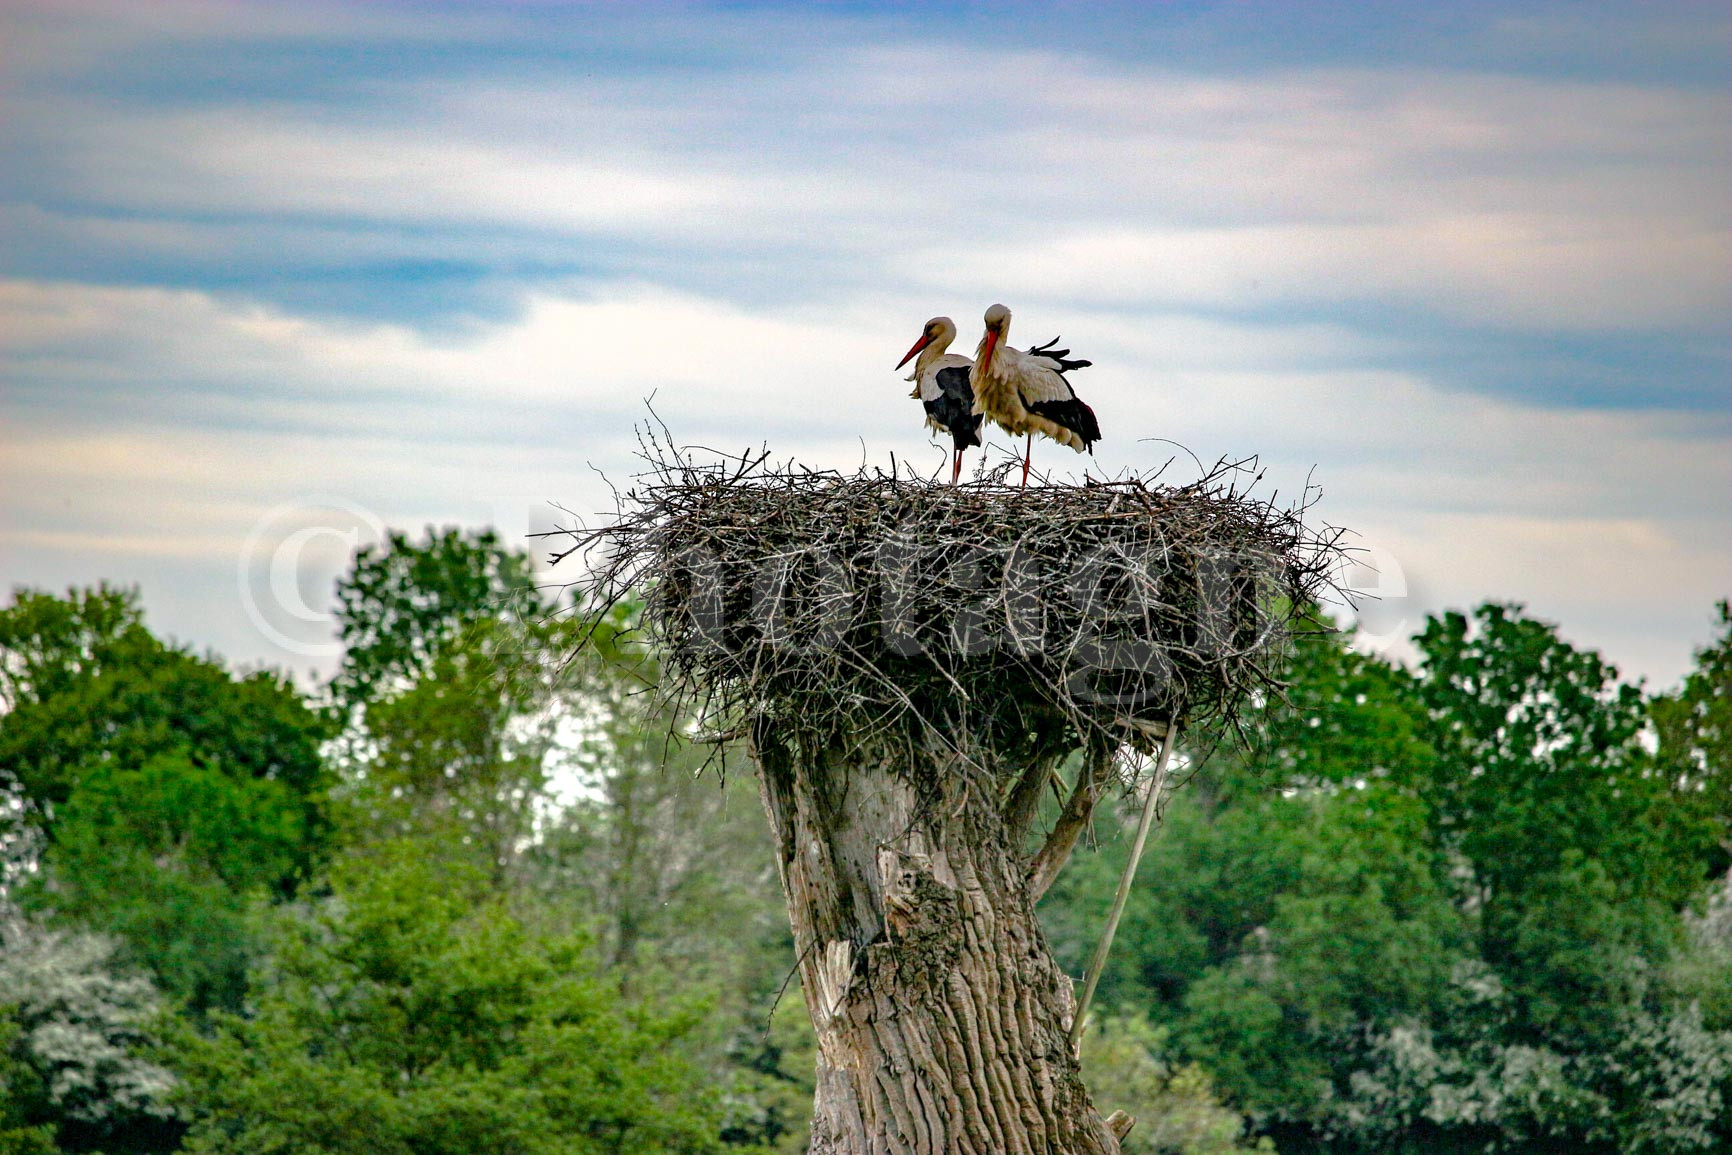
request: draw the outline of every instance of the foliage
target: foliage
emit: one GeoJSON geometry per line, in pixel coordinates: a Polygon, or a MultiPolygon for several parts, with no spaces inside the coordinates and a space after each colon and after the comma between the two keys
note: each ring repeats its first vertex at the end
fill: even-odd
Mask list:
{"type": "Polygon", "coordinates": [[[283,915],[251,1016],[218,1015],[209,1038],[183,1028],[165,1055],[185,1080],[179,1098],[194,1123],[185,1149],[198,1152],[458,1153],[699,1152],[719,1149],[720,1107],[678,1048],[695,1023],[691,1012],[668,1013],[626,1004],[597,974],[582,941],[541,940],[527,933],[473,871],[431,866],[424,845],[385,846],[337,866],[333,896],[313,909],[283,915]]]}
{"type": "Polygon", "coordinates": [[[181,1128],[167,1098],[173,1079],[166,1070],[146,1056],[152,1041],[147,1028],[162,1004],[147,978],[116,969],[114,941],[94,935],[53,930],[16,918],[0,934],[0,988],[9,1004],[0,1017],[0,1028],[9,1038],[1,1053],[10,1114],[34,1127],[59,1132],[63,1144],[76,1151],[96,1144],[109,1151],[147,1149],[163,1143],[172,1145],[181,1128]]]}
{"type": "MultiPolygon", "coordinates": [[[[643,688],[658,676],[655,660],[628,639],[636,611],[630,604],[579,628],[530,585],[529,559],[487,535],[446,530],[413,541],[395,534],[339,583],[345,634],[356,642],[335,685],[351,695],[352,729],[342,746],[344,829],[355,847],[409,835],[477,865],[535,934],[592,934],[611,981],[632,996],[667,988],[703,993],[724,1007],[683,1042],[713,1083],[729,1086],[742,1072],[734,1056],[754,1029],[750,1013],[786,969],[787,932],[750,782],[698,776],[704,758],[680,742],[681,719],[644,710],[643,688]]],[[[757,1134],[764,1107],[749,1095],[729,1099],[727,1131],[737,1143],[757,1134]]]]}
{"type": "Polygon", "coordinates": [[[0,762],[15,785],[15,814],[38,830],[39,873],[19,891],[25,903],[121,936],[130,959],[147,965],[168,992],[197,1006],[238,1005],[250,950],[244,913],[254,894],[286,895],[311,874],[328,836],[322,809],[327,776],[318,748],[329,729],[287,682],[265,671],[236,677],[220,663],[163,642],[144,628],[135,592],[103,587],[56,596],[22,589],[0,616],[0,691],[9,709],[0,719],[0,762]]]}
{"type": "MultiPolygon", "coordinates": [[[[1651,704],[1600,660],[1508,606],[1433,619],[1417,639],[1425,662],[1412,673],[1317,634],[1296,647],[1286,696],[1251,717],[1257,740],[1248,750],[1220,743],[1207,767],[1171,800],[1163,831],[1145,859],[1101,993],[1110,1005],[1152,1016],[1178,1062],[1195,1062],[1286,1151],[1709,1151],[1726,1143],[1732,1121],[1726,1063],[1732,995],[1732,899],[1688,913],[1712,871],[1722,871],[1728,796],[1718,742],[1727,639],[1706,650],[1680,694],[1655,701],[1658,754],[1645,736],[1651,704]]],[[[1062,958],[1079,970],[1125,852],[1124,822],[1102,824],[1100,854],[1076,864],[1047,897],[1044,917],[1062,958]]]]}
{"type": "Polygon", "coordinates": [[[1693,1002],[1701,1009],[1706,1026],[1718,1030],[1732,1029],[1732,872],[1710,890],[1702,911],[1688,913],[1685,918],[1686,944],[1673,958],[1667,977],[1668,982],[1681,1001],[1693,1002]]]}
{"type": "Polygon", "coordinates": [[[806,1150],[816,1083],[817,1043],[805,1003],[798,993],[790,991],[776,1004],[766,1023],[761,1020],[741,1042],[736,1057],[742,1068],[740,1110],[723,1136],[731,1143],[756,1143],[779,1155],[802,1155],[806,1150]]]}
{"type": "Polygon", "coordinates": [[[308,709],[290,684],[266,670],[235,678],[221,663],[159,640],[144,627],[136,591],[102,586],[95,590],[71,590],[64,598],[26,589],[14,590],[14,604],[0,612],[0,698],[7,710],[0,722],[0,762],[15,776],[42,822],[51,821],[42,808],[66,803],[88,774],[110,764],[136,768],[154,755],[179,751],[239,779],[276,780],[313,805],[325,778],[317,746],[326,735],[326,725],[308,709]]]}
{"type": "Polygon", "coordinates": [[[1495,604],[1478,609],[1472,622],[1457,612],[1432,620],[1416,640],[1425,658],[1418,689],[1431,714],[1429,733],[1442,765],[1412,784],[1429,805],[1438,842],[1461,857],[1470,871],[1467,896],[1475,906],[1482,956],[1508,974],[1520,1027],[1543,1036],[1576,1037],[1583,1046],[1604,1045],[1615,1032],[1615,1010],[1636,995],[1644,960],[1663,958],[1677,927],[1676,911],[1702,889],[1716,856],[1716,826],[1637,741],[1648,720],[1642,695],[1592,652],[1573,649],[1552,628],[1495,604]]]}
{"type": "Polygon", "coordinates": [[[1510,997],[1493,974],[1464,963],[1456,975],[1457,1004],[1437,1029],[1412,1021],[1395,1025],[1372,1038],[1372,1063],[1352,1076],[1350,1093],[1334,1103],[1332,1132],[1369,1150],[1386,1150],[1406,1137],[1453,1134],[1475,1138],[1481,1150],[1508,1151],[1548,1142],[1574,1142],[1578,1149],[1626,1152],[1686,1152],[1719,1150],[1726,1137],[1727,1091],[1732,1070],[1732,1036],[1706,1030],[1693,1003],[1661,1014],[1625,1007],[1615,1046],[1605,1054],[1567,1054],[1549,1047],[1510,1042],[1510,997]]]}
{"type": "Polygon", "coordinates": [[[1169,1058],[1169,1033],[1135,1014],[1118,1014],[1093,1025],[1085,1039],[1082,1056],[1084,1076],[1095,1102],[1105,1111],[1125,1110],[1139,1120],[1122,1146],[1126,1155],[1225,1155],[1246,1150],[1274,1151],[1269,1139],[1247,1139],[1243,1116],[1219,1102],[1208,1074],[1198,1064],[1176,1064],[1169,1058]]]}
{"type": "Polygon", "coordinates": [[[446,530],[413,542],[395,534],[339,584],[346,632],[361,640],[337,682],[372,685],[348,764],[351,831],[360,841],[412,832],[470,849],[499,885],[511,888],[526,919],[593,932],[609,967],[643,990],[661,980],[723,988],[728,998],[749,1000],[780,977],[757,944],[767,939],[785,950],[786,931],[756,795],[749,782],[704,774],[705,754],[681,740],[689,725],[679,717],[650,710],[643,689],[657,678],[657,662],[630,638],[636,607],[625,603],[581,633],[529,584],[529,559],[487,535],[446,530]],[[551,804],[549,782],[557,776],[563,804],[551,804]],[[744,949],[717,949],[718,941],[743,938],[744,949]]]}
{"type": "MultiPolygon", "coordinates": [[[[1414,747],[1414,711],[1387,690],[1401,685],[1393,672],[1325,637],[1312,637],[1300,649],[1290,694],[1293,709],[1271,717],[1255,762],[1221,745],[1207,775],[1194,778],[1170,803],[1162,832],[1144,859],[1119,938],[1119,957],[1102,986],[1103,997],[1123,1007],[1155,1003],[1184,1056],[1203,1064],[1233,1101],[1269,1118],[1298,1114],[1340,1070],[1343,1046],[1362,1022],[1402,1014],[1428,1014],[1464,932],[1450,898],[1446,865],[1427,845],[1424,810],[1390,782],[1388,764],[1414,747]],[[1334,757],[1325,761],[1306,740],[1319,731],[1334,757]],[[1376,700],[1364,691],[1367,685],[1384,689],[1376,700]]],[[[1047,920],[1062,960],[1079,970],[1125,852],[1128,811],[1105,832],[1097,860],[1077,863],[1048,898],[1047,920]]]]}
{"type": "Polygon", "coordinates": [[[399,532],[357,558],[353,571],[338,582],[339,626],[348,648],[330,690],[350,723],[342,745],[349,838],[439,835],[467,850],[501,882],[531,834],[559,724],[556,691],[566,679],[562,658],[577,646],[570,621],[557,616],[534,588],[528,555],[503,547],[491,532],[467,533],[448,528],[414,543],[399,532]]]}
{"type": "Polygon", "coordinates": [[[490,624],[509,623],[532,629],[541,620],[545,608],[535,586],[529,557],[522,551],[505,548],[491,529],[468,534],[452,527],[436,532],[430,528],[423,543],[412,543],[405,534],[393,530],[382,544],[363,551],[337,588],[339,634],[345,646],[343,665],[330,687],[339,701],[351,704],[384,698],[426,678],[442,655],[462,645],[471,632],[490,624]]]}
{"type": "Polygon", "coordinates": [[[30,1112],[31,1084],[36,1081],[34,1072],[13,1053],[20,1030],[9,1008],[0,1005],[0,1155],[56,1155],[53,1127],[45,1124],[29,1125],[30,1112]]]}
{"type": "MultiPolygon", "coordinates": [[[[1732,731],[1732,603],[1721,601],[1716,608],[1718,637],[1696,654],[1696,666],[1677,692],[1657,697],[1651,704],[1661,770],[1671,778],[1677,796],[1719,830],[1718,849],[1724,854],[1732,851],[1732,731]]],[[[1732,874],[1722,856],[1720,882],[1710,890],[1702,909],[1686,916],[1687,946],[1675,959],[1669,978],[1681,998],[1698,1002],[1710,1029],[1732,1030],[1732,874]]]]}
{"type": "Polygon", "coordinates": [[[1696,653],[1696,666],[1676,693],[1658,696],[1649,707],[1657,738],[1659,761],[1675,796],[1687,803],[1692,816],[1716,827],[1720,870],[1727,868],[1726,854],[1732,851],[1732,808],[1726,801],[1732,790],[1732,601],[1723,600],[1716,605],[1716,624],[1720,635],[1696,653]]]}
{"type": "Polygon", "coordinates": [[[502,690],[490,655],[470,642],[453,651],[441,651],[422,680],[367,705],[364,726],[365,755],[347,759],[350,772],[345,793],[350,839],[413,834],[436,836],[466,848],[475,860],[501,876],[532,831],[535,804],[544,788],[548,736],[543,728],[513,729],[532,704],[502,690]]]}
{"type": "MultiPolygon", "coordinates": [[[[534,585],[528,557],[482,532],[392,536],[341,582],[349,654],[320,711],[274,674],[240,675],[149,633],[132,590],[19,591],[0,615],[0,831],[10,892],[40,913],[0,926],[0,1153],[174,1151],[250,1151],[803,1150],[815,1045],[798,996],[763,1018],[792,960],[750,776],[681,742],[697,720],[646,705],[660,665],[637,641],[635,603],[580,628],[534,585]]],[[[1732,610],[1725,603],[1688,679],[1652,697],[1515,607],[1491,605],[1429,621],[1411,671],[1319,630],[1293,647],[1282,694],[1250,703],[1248,748],[1204,727],[1180,749],[1179,789],[1138,874],[1083,1051],[1096,1102],[1140,1115],[1129,1150],[1229,1151],[1272,1137],[1285,1153],[1706,1153],[1732,1145],[1732,610]]],[[[1101,807],[1093,839],[1043,900],[1042,916],[1059,959],[1080,974],[1125,858],[1132,812],[1101,807]]]]}
{"type": "Polygon", "coordinates": [[[237,1005],[255,945],[250,927],[251,898],[295,873],[306,838],[304,811],[288,789],[271,780],[239,781],[179,754],[162,754],[133,770],[116,767],[92,776],[59,811],[48,861],[47,885],[33,897],[63,918],[100,926],[131,944],[130,957],[150,969],[166,989],[188,998],[195,1006],[237,1005]]]}
{"type": "Polygon", "coordinates": [[[690,727],[675,716],[648,710],[642,679],[654,669],[624,653],[611,659],[591,654],[577,659],[587,665],[580,688],[585,723],[560,767],[573,797],[569,805],[547,816],[536,844],[525,854],[524,880],[551,906],[586,911],[609,964],[627,973],[677,973],[680,983],[714,979],[744,993],[782,978],[766,969],[764,956],[715,949],[720,940],[786,942],[787,929],[772,858],[763,836],[764,818],[749,769],[733,760],[709,761],[711,752],[684,739],[690,727]]]}

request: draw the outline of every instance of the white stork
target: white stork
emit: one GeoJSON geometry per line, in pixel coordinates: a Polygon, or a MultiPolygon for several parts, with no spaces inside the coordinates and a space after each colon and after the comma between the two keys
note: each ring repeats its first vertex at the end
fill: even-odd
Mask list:
{"type": "Polygon", "coordinates": [[[949,432],[953,441],[953,485],[958,482],[965,448],[982,444],[979,433],[983,418],[974,411],[974,396],[969,381],[972,362],[966,357],[946,352],[957,335],[957,328],[951,318],[940,316],[926,322],[922,335],[897,365],[897,370],[918,354],[913,373],[907,379],[916,383],[910,396],[922,400],[926,413],[926,424],[936,432],[949,432]]]}
{"type": "Polygon", "coordinates": [[[1086,360],[1066,360],[1067,350],[1052,350],[1053,341],[1024,353],[1008,346],[1008,333],[1011,311],[1003,304],[993,304],[984,314],[985,330],[970,377],[975,399],[973,412],[990,418],[1012,435],[1023,434],[1027,439],[1021,483],[1026,487],[1032,452],[1032,435],[1038,432],[1079,452],[1092,451],[1093,442],[1102,439],[1098,421],[1092,409],[1078,398],[1064,375],[1066,370],[1090,365],[1086,360]]]}

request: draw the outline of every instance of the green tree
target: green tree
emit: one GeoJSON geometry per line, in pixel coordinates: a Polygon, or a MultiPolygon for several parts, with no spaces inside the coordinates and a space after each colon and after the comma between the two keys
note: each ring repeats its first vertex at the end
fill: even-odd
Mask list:
{"type": "MultiPolygon", "coordinates": [[[[413,542],[401,531],[391,531],[383,543],[363,551],[337,588],[339,634],[345,646],[343,663],[331,686],[335,697],[346,704],[361,704],[388,697],[427,678],[442,655],[464,644],[470,634],[502,624],[521,626],[526,633],[514,639],[525,644],[495,656],[531,657],[527,644],[544,624],[549,604],[537,588],[527,553],[504,546],[492,530],[465,532],[452,527],[436,532],[430,527],[423,542],[413,542]]],[[[514,673],[508,664],[500,665],[502,675],[514,673]]]]}
{"type": "MultiPolygon", "coordinates": [[[[1679,692],[1650,703],[1598,657],[1507,606],[1433,618],[1417,639],[1425,662],[1413,673],[1321,634],[1298,640],[1282,697],[1254,704],[1248,747],[1223,741],[1177,794],[1139,875],[1101,993],[1107,1005],[1151,1016],[1169,1035],[1176,1060],[1195,1062],[1286,1151],[1708,1151],[1727,1141],[1732,1093],[1726,1074],[1730,904],[1719,898],[1689,922],[1691,947],[1679,955],[1689,904],[1726,862],[1725,718],[1730,620],[1679,692]]],[[[1061,958],[1079,971],[1123,860],[1124,819],[1099,824],[1100,853],[1059,881],[1042,912],[1061,958]]],[[[1193,749],[1207,750],[1215,736],[1201,731],[1193,749]]]]}
{"type": "Polygon", "coordinates": [[[699,1152],[719,1150],[720,1099],[683,1056],[681,1042],[697,1021],[691,1012],[669,1013],[623,1002],[614,986],[600,979],[582,940],[544,940],[527,932],[477,870],[430,864],[423,846],[382,844],[336,867],[332,898],[307,911],[282,916],[251,1016],[217,1015],[209,1037],[183,1030],[165,1057],[183,1077],[180,1100],[194,1122],[185,1149],[207,1152],[386,1155],[699,1152]]]}
{"type": "Polygon", "coordinates": [[[1677,692],[1659,696],[1650,704],[1663,765],[1672,775],[1672,788],[1687,796],[1698,794],[1707,817],[1718,824],[1722,843],[1732,835],[1732,729],[1732,601],[1722,600],[1715,607],[1718,636],[1695,654],[1695,667],[1677,692]]]}
{"type": "Polygon", "coordinates": [[[1273,1152],[1275,1146],[1266,1138],[1254,1141],[1246,1136],[1244,1116],[1219,1102],[1207,1073],[1197,1064],[1177,1064],[1172,1060],[1168,1033],[1135,1014],[1120,1013],[1093,1024],[1083,1046],[1082,1063],[1093,1100],[1105,1110],[1125,1110],[1139,1120],[1122,1145],[1125,1155],[1229,1155],[1247,1150],[1273,1152]]]}
{"type": "Polygon", "coordinates": [[[631,612],[627,607],[590,646],[570,659],[560,694],[562,715],[582,720],[577,738],[563,746],[557,767],[571,800],[549,814],[529,858],[529,881],[548,902],[585,911],[610,964],[627,974],[652,971],[684,983],[718,980],[739,995],[779,982],[789,963],[786,921],[755,782],[739,760],[694,738],[699,722],[667,711],[650,691],[659,676],[657,662],[630,638],[631,612]]]}
{"type": "Polygon", "coordinates": [[[1617,1033],[1617,1009],[1636,997],[1650,963],[1664,959],[1679,934],[1678,911],[1703,888],[1716,857],[1717,824],[1696,803],[1693,789],[1662,770],[1639,739],[1648,721],[1644,697],[1593,652],[1574,649],[1548,624],[1524,617],[1513,607],[1487,604],[1468,617],[1452,612],[1431,620],[1416,640],[1424,658],[1419,686],[1432,718],[1427,733],[1440,758],[1434,771],[1412,780],[1429,805],[1436,838],[1465,865],[1468,901],[1476,913],[1481,957],[1509,982],[1526,1042],[1572,1039],[1577,1047],[1605,1047],[1617,1033]]]}
{"type": "Polygon", "coordinates": [[[137,591],[106,587],[70,591],[63,597],[26,589],[15,590],[13,604],[0,613],[0,761],[13,775],[43,822],[42,807],[64,804],[91,770],[109,764],[140,766],[154,754],[177,751],[220,767],[232,777],[278,781],[297,793],[312,813],[325,780],[318,747],[329,731],[282,676],[264,669],[237,678],[218,661],[161,641],[144,626],[137,591]]]}
{"type": "Polygon", "coordinates": [[[218,661],[163,642],[144,627],[136,591],[102,588],[57,596],[21,589],[0,616],[0,763],[11,778],[13,817],[36,833],[41,870],[19,893],[27,905],[118,933],[171,994],[203,1007],[238,1004],[249,950],[245,910],[253,895],[286,896],[310,875],[327,840],[322,801],[327,781],[319,746],[330,730],[285,680],[266,671],[236,677],[218,661]]]}
{"type": "Polygon", "coordinates": [[[816,1084],[815,1072],[817,1043],[804,1000],[796,989],[776,1003],[767,1020],[758,1022],[755,1031],[742,1040],[736,1058],[743,1069],[740,1084],[741,1110],[723,1135],[730,1143],[756,1143],[779,1155],[806,1155],[816,1084]]]}
{"type": "Polygon", "coordinates": [[[360,556],[338,584],[339,629],[348,648],[330,691],[348,726],[342,746],[351,839],[438,833],[442,843],[485,864],[501,885],[532,837],[550,757],[564,723],[557,688],[571,680],[566,661],[580,646],[576,623],[535,587],[527,554],[503,546],[491,531],[468,533],[449,528],[415,543],[399,532],[360,556]]]}
{"type": "Polygon", "coordinates": [[[250,916],[258,896],[275,893],[285,880],[304,878],[301,856],[308,842],[305,811],[291,790],[272,780],[238,780],[178,752],[154,756],[137,768],[112,767],[90,776],[58,812],[42,887],[25,892],[35,905],[50,907],[58,916],[114,934],[130,945],[129,956],[149,969],[167,990],[187,998],[196,1010],[213,1005],[237,1006],[254,950],[250,916]]]}
{"type": "MultiPolygon", "coordinates": [[[[692,722],[660,710],[654,699],[656,660],[633,637],[630,605],[593,622],[535,589],[529,559],[489,534],[444,529],[416,540],[394,533],[338,583],[344,634],[352,646],[334,686],[352,720],[343,761],[350,834],[358,845],[412,835],[441,856],[475,862],[525,923],[541,934],[580,933],[594,937],[607,977],[631,998],[662,988],[704,993],[718,1009],[684,1043],[718,1086],[739,1079],[755,1015],[792,962],[756,793],[745,777],[704,773],[707,751],[689,744],[692,722]]],[[[736,1140],[777,1131],[769,1107],[740,1095],[727,1130],[736,1140]]]]}
{"type": "Polygon", "coordinates": [[[0,1006],[0,1155],[58,1155],[51,1125],[29,1123],[32,1113],[28,1086],[35,1082],[34,1073],[13,1053],[19,1029],[8,1007],[0,1006]]]}
{"type": "Polygon", "coordinates": [[[812,1100],[813,1039],[800,997],[785,997],[767,1036],[764,1020],[795,960],[755,778],[724,751],[693,738],[702,731],[698,719],[670,711],[653,693],[660,668],[633,635],[634,610],[626,606],[571,656],[556,695],[559,715],[579,721],[549,764],[564,793],[562,805],[545,807],[536,839],[519,864],[520,884],[541,918],[592,933],[611,976],[628,995],[664,989],[706,992],[716,1006],[702,1047],[694,1052],[716,1082],[733,1088],[724,1136],[732,1143],[804,1151],[812,1100]]]}
{"type": "Polygon", "coordinates": [[[0,1007],[0,1082],[4,1082],[4,1107],[0,1107],[0,1135],[11,1124],[58,1139],[44,1150],[142,1152],[174,1150],[183,1129],[167,1098],[173,1080],[167,1071],[148,1057],[152,1042],[148,1027],[163,1005],[159,994],[145,977],[119,965],[115,940],[86,933],[53,929],[15,917],[0,927],[0,990],[10,1006],[0,1007]]]}
{"type": "Polygon", "coordinates": [[[1732,875],[1726,875],[1710,889],[1701,910],[1689,912],[1685,919],[1687,936],[1685,946],[1673,959],[1667,977],[1669,986],[1680,1002],[1693,1003],[1700,1008],[1707,1026],[1716,1030],[1732,1030],[1732,875]]]}
{"type": "MultiPolygon", "coordinates": [[[[1249,722],[1258,741],[1243,750],[1204,732],[1190,756],[1214,749],[1203,768],[1180,767],[1183,781],[1141,866],[1102,991],[1106,1004],[1141,1013],[1147,1008],[1173,1034],[1175,1054],[1206,1069],[1228,1101],[1268,1122],[1294,1121],[1303,1129],[1319,1116],[1319,1090],[1348,1079],[1369,1023],[1432,1013],[1454,958],[1467,944],[1464,921],[1452,902],[1447,860],[1430,846],[1426,808],[1398,783],[1399,772],[1430,757],[1417,731],[1425,716],[1405,672],[1352,650],[1341,637],[1317,633],[1299,640],[1284,701],[1271,700],[1249,722]]],[[[1043,915],[1061,961],[1080,972],[1124,858],[1132,812],[1097,830],[1101,853],[1073,865],[1049,894],[1043,915]]]]}
{"type": "MultiPolygon", "coordinates": [[[[1722,600],[1716,607],[1718,636],[1697,652],[1695,666],[1677,692],[1657,697],[1652,704],[1660,764],[1688,804],[1718,826],[1721,853],[1732,850],[1732,603],[1722,600]]],[[[1686,914],[1687,942],[1673,959],[1666,979],[1676,1002],[1700,1014],[1700,1026],[1725,1038],[1732,1029],[1732,872],[1724,872],[1708,890],[1700,909],[1686,914]]],[[[1717,1091],[1722,1108],[1714,1135],[1722,1146],[1732,1146],[1732,1080],[1723,1080],[1717,1091]]],[[[1665,1063],[1660,1071],[1677,1070],[1681,1064],[1665,1063]]]]}

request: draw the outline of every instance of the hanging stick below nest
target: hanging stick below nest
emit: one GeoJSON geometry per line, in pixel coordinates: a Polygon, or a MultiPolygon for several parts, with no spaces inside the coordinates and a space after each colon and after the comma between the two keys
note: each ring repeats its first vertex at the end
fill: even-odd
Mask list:
{"type": "Polygon", "coordinates": [[[1103,933],[1089,965],[1084,988],[1075,1013],[1070,1032],[1070,1044],[1073,1054],[1080,1054],[1080,1043],[1087,1013],[1113,942],[1161,798],[1164,794],[1170,755],[1179,733],[1179,715],[1176,710],[1159,752],[1128,861],[1119,882],[1103,933]]]}

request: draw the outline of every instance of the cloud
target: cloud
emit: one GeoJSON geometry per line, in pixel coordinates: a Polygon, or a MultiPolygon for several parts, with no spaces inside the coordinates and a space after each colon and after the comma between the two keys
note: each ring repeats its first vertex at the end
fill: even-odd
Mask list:
{"type": "MultiPolygon", "coordinates": [[[[1357,305],[1499,330],[1653,330],[1710,335],[1724,347],[1732,290],[1732,133],[1720,92],[1481,74],[1335,68],[1248,76],[1187,74],[1105,58],[887,40],[827,49],[772,75],[748,59],[705,71],[518,79],[480,53],[465,84],[373,75],[361,100],[339,106],[262,100],[132,106],[49,92],[19,102],[21,147],[42,156],[29,198],[137,252],[165,246],[140,220],[232,235],[236,220],[299,230],[296,260],[335,262],[364,235],[359,251],[429,259],[449,255],[522,276],[535,261],[612,278],[649,267],[674,287],[703,291],[718,260],[759,300],[808,292],[995,287],[1054,301],[1249,313],[1357,305]]],[[[281,250],[257,253],[252,286],[267,295],[281,250]]]]}
{"type": "Polygon", "coordinates": [[[529,295],[509,323],[478,323],[464,331],[429,334],[411,326],[315,320],[249,301],[193,291],[0,281],[0,337],[10,350],[12,385],[17,400],[38,410],[64,410],[69,393],[127,416],[227,427],[236,419],[265,427],[296,419],[321,428],[392,429],[438,437],[453,408],[493,411],[485,428],[504,429],[508,413],[551,409],[612,418],[641,411],[641,399],[658,390],[679,389],[697,414],[750,432],[755,423],[805,419],[808,425],[831,425],[837,406],[817,403],[814,394],[840,383],[883,383],[895,358],[875,345],[871,328],[846,311],[824,317],[762,312],[648,286],[618,285],[608,295],[577,298],[529,295]]]}
{"type": "Polygon", "coordinates": [[[1105,304],[1252,312],[1296,306],[1311,311],[1375,301],[1430,308],[1449,320],[1500,330],[1604,331],[1696,328],[1714,325],[1732,309],[1732,229],[1667,235],[1655,222],[1598,222],[1604,231],[1587,229],[1587,222],[1479,214],[1386,224],[1307,224],[1219,229],[1116,230],[1079,233],[1010,246],[963,246],[909,254],[907,266],[932,289],[959,282],[977,292],[992,284],[1003,294],[1105,304]]]}
{"type": "MultiPolygon", "coordinates": [[[[278,430],[475,443],[512,438],[527,448],[559,444],[549,420],[587,435],[608,428],[621,445],[645,398],[655,393],[695,431],[747,443],[775,431],[810,445],[896,438],[918,425],[891,364],[919,323],[898,303],[869,299],[827,308],[755,309],[642,284],[577,295],[526,294],[511,319],[431,334],[408,325],[332,322],[203,292],[0,281],[0,336],[9,351],[13,407],[40,425],[167,424],[196,430],[278,430]]],[[[1607,512],[1732,514],[1732,499],[1720,485],[1732,416],[1713,419],[1654,411],[1554,410],[1439,389],[1422,376],[1388,370],[1391,350],[1337,326],[1204,320],[1188,315],[1046,309],[1018,310],[1012,338],[1029,344],[1057,334],[1096,362],[1077,382],[1106,423],[1112,460],[1143,462],[1168,450],[1131,448],[1140,436],[1168,436],[1207,456],[1261,451],[1295,467],[1329,461],[1396,509],[1517,509],[1571,516],[1607,512]]]]}
{"type": "Polygon", "coordinates": [[[557,233],[620,232],[651,239],[687,230],[728,206],[749,202],[762,190],[724,171],[682,171],[591,151],[563,153],[545,141],[508,143],[478,139],[465,133],[350,126],[226,109],[146,118],[144,125],[114,118],[89,118],[67,159],[68,179],[81,189],[102,193],[130,211],[186,216],[285,216],[403,226],[465,224],[557,233]]]}

